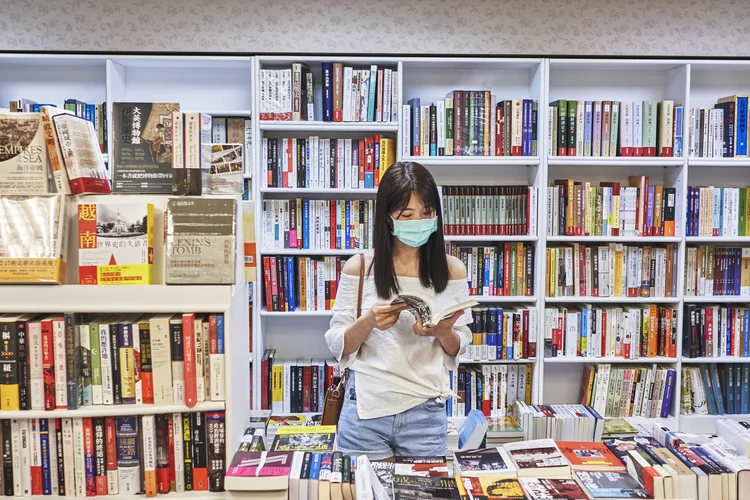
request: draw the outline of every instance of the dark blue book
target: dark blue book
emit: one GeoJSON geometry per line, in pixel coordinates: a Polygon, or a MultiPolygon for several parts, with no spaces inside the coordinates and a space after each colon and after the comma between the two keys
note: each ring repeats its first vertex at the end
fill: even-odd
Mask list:
{"type": "Polygon", "coordinates": [[[717,413],[720,415],[726,414],[725,409],[721,387],[721,382],[716,363],[710,365],[710,374],[712,378],[714,395],[716,402],[717,413]]]}
{"type": "Polygon", "coordinates": [[[714,386],[711,375],[709,371],[708,365],[704,363],[700,365],[701,377],[703,382],[704,388],[706,394],[706,398],[709,410],[709,414],[713,415],[717,415],[718,413],[715,395],[714,394],[714,386]]]}
{"type": "MultiPolygon", "coordinates": [[[[421,102],[419,98],[414,98],[407,101],[407,103],[411,108],[411,130],[412,156],[419,156],[423,154],[420,147],[421,141],[420,128],[420,124],[421,102]]],[[[408,131],[404,132],[408,134],[408,131]]]]}
{"type": "Polygon", "coordinates": [[[334,90],[333,85],[333,63],[327,62],[322,63],[323,87],[323,121],[328,122],[333,122],[333,94],[334,90]]]}

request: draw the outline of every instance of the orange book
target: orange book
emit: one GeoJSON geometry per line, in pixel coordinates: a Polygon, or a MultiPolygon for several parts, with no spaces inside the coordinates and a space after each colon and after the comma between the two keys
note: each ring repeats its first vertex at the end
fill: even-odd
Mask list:
{"type": "Polygon", "coordinates": [[[336,122],[343,122],[343,63],[333,63],[333,121],[336,122]]]}
{"type": "Polygon", "coordinates": [[[591,398],[594,380],[596,372],[595,367],[589,364],[585,365],[584,364],[582,381],[579,396],[579,404],[587,406],[591,404],[591,398]]]}
{"type": "Polygon", "coordinates": [[[656,305],[650,305],[649,308],[648,339],[648,357],[654,357],[657,355],[658,335],[658,311],[656,305]]]}
{"type": "Polygon", "coordinates": [[[595,471],[618,472],[626,472],[626,467],[612,451],[602,442],[574,442],[556,441],[557,445],[562,453],[571,465],[573,471],[595,471]]]}
{"type": "Polygon", "coordinates": [[[195,337],[194,326],[195,314],[182,314],[183,352],[184,360],[185,396],[185,402],[186,406],[191,408],[195,406],[197,399],[196,359],[195,356],[195,337]]]}

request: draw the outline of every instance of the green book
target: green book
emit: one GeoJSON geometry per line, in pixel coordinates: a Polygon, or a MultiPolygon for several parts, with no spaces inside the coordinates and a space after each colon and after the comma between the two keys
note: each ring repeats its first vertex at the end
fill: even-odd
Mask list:
{"type": "Polygon", "coordinates": [[[739,188],[739,213],[738,236],[746,236],[746,224],[747,216],[746,218],[747,190],[744,188],[739,188]]]}
{"type": "Polygon", "coordinates": [[[510,296],[516,296],[516,274],[517,270],[516,251],[516,244],[511,242],[511,250],[510,261],[511,265],[510,284],[510,296]]]}
{"type": "Polygon", "coordinates": [[[89,323],[90,349],[91,382],[92,392],[92,401],[94,405],[98,405],[103,404],[103,391],[100,350],[101,342],[99,328],[99,322],[95,320],[89,323]]]}
{"type": "Polygon", "coordinates": [[[567,132],[566,130],[567,138],[567,156],[576,156],[576,132],[577,124],[576,126],[577,115],[577,101],[573,100],[567,102],[567,132]]]}
{"type": "Polygon", "coordinates": [[[445,98],[445,156],[452,156],[454,147],[454,101],[452,97],[448,98],[445,98]]]}
{"type": "Polygon", "coordinates": [[[557,151],[553,151],[553,155],[558,156],[567,156],[567,138],[568,134],[566,133],[567,127],[567,101],[563,100],[557,100],[550,104],[557,109],[558,120],[557,127],[557,151]]]}
{"type": "Polygon", "coordinates": [[[657,119],[657,101],[644,101],[643,104],[642,135],[643,156],[648,156],[652,157],[656,156],[657,119]]]}
{"type": "Polygon", "coordinates": [[[476,108],[476,103],[475,92],[471,91],[468,92],[469,96],[469,123],[468,121],[469,129],[469,142],[465,149],[465,155],[475,155],[475,147],[477,139],[475,132],[476,108]]]}
{"type": "Polygon", "coordinates": [[[617,156],[617,150],[619,131],[619,113],[620,103],[616,101],[612,101],[611,106],[611,116],[610,139],[609,143],[610,147],[609,156],[613,157],[617,156]]]}

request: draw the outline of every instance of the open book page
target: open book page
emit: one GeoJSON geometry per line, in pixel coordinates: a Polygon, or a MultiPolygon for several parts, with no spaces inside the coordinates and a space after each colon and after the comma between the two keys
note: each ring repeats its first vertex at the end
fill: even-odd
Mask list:
{"type": "Polygon", "coordinates": [[[393,305],[404,303],[410,306],[409,310],[416,320],[422,319],[423,325],[429,327],[433,327],[441,320],[459,311],[478,305],[478,302],[471,300],[458,303],[448,307],[438,313],[433,315],[430,305],[421,298],[413,295],[399,295],[390,303],[393,305]]]}

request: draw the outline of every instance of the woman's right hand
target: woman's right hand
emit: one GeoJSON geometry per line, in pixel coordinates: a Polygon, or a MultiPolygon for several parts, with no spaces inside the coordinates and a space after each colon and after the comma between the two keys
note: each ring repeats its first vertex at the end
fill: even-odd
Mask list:
{"type": "Polygon", "coordinates": [[[377,301],[368,312],[375,325],[374,329],[385,330],[393,326],[398,320],[400,313],[409,307],[408,304],[402,303],[394,305],[391,305],[390,301],[377,301]]]}

